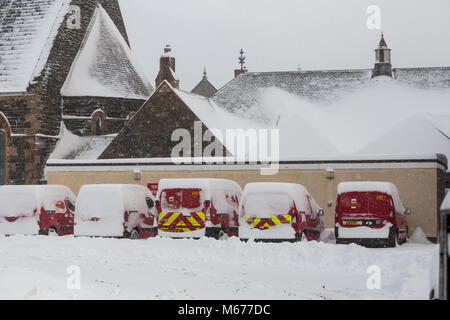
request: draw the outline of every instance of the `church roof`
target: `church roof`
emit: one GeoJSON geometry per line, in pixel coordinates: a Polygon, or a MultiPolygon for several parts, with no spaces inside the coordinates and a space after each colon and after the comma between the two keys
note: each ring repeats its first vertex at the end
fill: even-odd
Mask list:
{"type": "Polygon", "coordinates": [[[0,0],[0,93],[4,93],[25,92],[32,81],[40,75],[46,63],[54,40],[68,10],[69,0],[0,0]]]}
{"type": "MultiPolygon", "coordinates": [[[[242,74],[220,89],[211,99],[217,104],[230,111],[236,111],[240,109],[247,109],[258,104],[261,92],[265,89],[275,87],[316,102],[325,103],[331,103],[337,100],[344,94],[370,85],[372,69],[354,69],[352,70],[303,71],[281,72],[267,72],[242,74]]],[[[418,88],[450,88],[450,67],[440,67],[438,68],[397,68],[393,70],[394,80],[418,88]]]]}
{"type": "Polygon", "coordinates": [[[90,96],[113,97],[137,99],[147,99],[153,91],[152,87],[133,56],[131,50],[107,12],[99,5],[94,14],[87,35],[77,56],[72,66],[69,74],[61,90],[62,96],[90,96]]]}
{"type": "Polygon", "coordinates": [[[207,78],[206,74],[206,70],[205,70],[203,78],[196,86],[191,92],[208,98],[213,96],[217,91],[217,89],[211,84],[207,78]]]}
{"type": "Polygon", "coordinates": [[[371,77],[372,69],[362,69],[360,70],[309,71],[275,72],[245,73],[239,76],[220,89],[212,98],[215,103],[231,111],[238,109],[245,109],[254,106],[258,101],[262,89],[274,87],[279,88],[294,94],[314,100],[331,102],[344,91],[351,91],[360,87],[366,86],[371,77]]]}

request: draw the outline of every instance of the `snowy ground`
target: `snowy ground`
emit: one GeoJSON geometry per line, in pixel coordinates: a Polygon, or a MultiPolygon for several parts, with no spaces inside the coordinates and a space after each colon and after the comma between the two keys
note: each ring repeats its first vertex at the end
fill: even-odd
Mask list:
{"type": "Polygon", "coordinates": [[[305,242],[293,244],[284,243],[280,244],[244,243],[235,238],[217,241],[212,239],[192,240],[175,240],[158,238],[140,241],[112,239],[99,239],[64,237],[60,238],[27,236],[0,237],[0,299],[428,299],[430,272],[435,245],[423,243],[409,243],[394,249],[368,249],[353,245],[336,245],[331,243],[305,242]],[[70,291],[67,286],[67,268],[73,265],[79,266],[81,271],[81,290],[70,291]],[[371,290],[367,289],[367,268],[372,265],[380,266],[381,273],[381,290],[371,290]]]}

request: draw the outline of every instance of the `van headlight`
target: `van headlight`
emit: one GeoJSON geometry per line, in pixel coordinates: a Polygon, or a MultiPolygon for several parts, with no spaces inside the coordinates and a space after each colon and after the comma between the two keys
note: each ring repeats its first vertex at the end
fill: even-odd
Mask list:
{"type": "Polygon", "coordinates": [[[377,219],[375,222],[376,225],[379,226],[380,226],[382,222],[381,221],[380,219],[377,219]]]}

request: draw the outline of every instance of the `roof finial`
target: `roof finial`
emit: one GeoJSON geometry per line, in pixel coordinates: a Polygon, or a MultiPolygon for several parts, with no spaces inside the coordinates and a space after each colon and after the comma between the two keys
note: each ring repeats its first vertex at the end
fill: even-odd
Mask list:
{"type": "Polygon", "coordinates": [[[379,45],[379,48],[387,48],[387,44],[384,38],[384,33],[385,32],[381,31],[381,37],[379,45]]]}
{"type": "Polygon", "coordinates": [[[207,71],[205,66],[203,74],[203,79],[206,80],[207,80],[207,71]]]}
{"type": "Polygon", "coordinates": [[[240,57],[237,59],[239,59],[239,63],[241,66],[241,70],[242,72],[246,69],[245,68],[244,66],[246,57],[244,55],[244,51],[242,48],[240,52],[240,57]]]}

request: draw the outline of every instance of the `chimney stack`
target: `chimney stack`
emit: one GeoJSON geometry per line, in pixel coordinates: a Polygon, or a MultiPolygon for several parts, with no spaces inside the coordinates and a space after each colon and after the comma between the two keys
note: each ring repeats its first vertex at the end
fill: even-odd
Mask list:
{"type": "Polygon", "coordinates": [[[175,64],[176,60],[171,54],[171,49],[170,45],[165,45],[164,52],[160,59],[160,70],[155,80],[156,88],[158,88],[163,81],[168,81],[173,88],[179,89],[179,80],[175,72],[175,64]]]}

